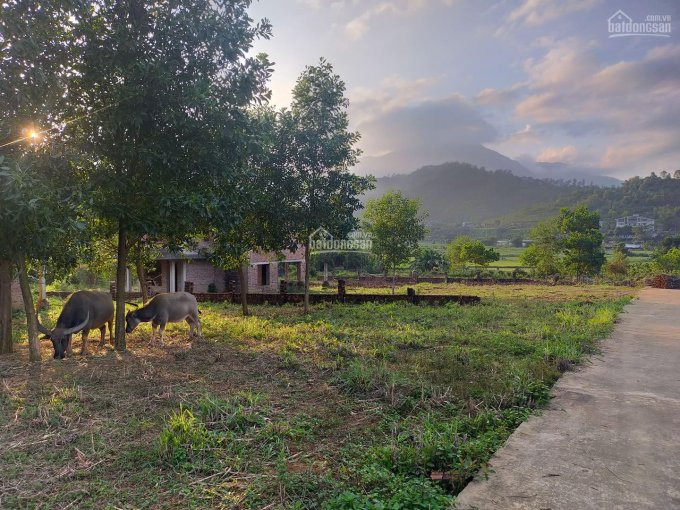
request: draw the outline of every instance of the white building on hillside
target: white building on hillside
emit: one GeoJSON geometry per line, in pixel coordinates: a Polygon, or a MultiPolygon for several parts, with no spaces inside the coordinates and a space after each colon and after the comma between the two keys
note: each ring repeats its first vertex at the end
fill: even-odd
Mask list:
{"type": "Polygon", "coordinates": [[[633,215],[624,217],[616,219],[616,228],[621,228],[629,226],[632,227],[641,227],[647,229],[654,229],[655,224],[655,220],[651,218],[645,217],[638,214],[633,215]]]}

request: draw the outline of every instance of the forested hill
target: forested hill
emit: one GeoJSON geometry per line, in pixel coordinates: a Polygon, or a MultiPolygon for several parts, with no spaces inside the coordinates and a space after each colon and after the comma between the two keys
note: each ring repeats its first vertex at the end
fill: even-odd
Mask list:
{"type": "Polygon", "coordinates": [[[490,171],[465,163],[447,163],[441,165],[424,167],[410,174],[381,178],[377,180],[376,189],[369,193],[368,197],[379,196],[390,190],[400,190],[409,197],[419,197],[430,214],[430,221],[435,223],[458,224],[464,222],[478,223],[506,216],[535,204],[550,202],[571,197],[576,190],[580,194],[591,188],[566,184],[558,182],[527,177],[520,177],[504,170],[490,171]]]}
{"type": "Polygon", "coordinates": [[[369,197],[382,195],[386,191],[396,189],[411,197],[417,197],[422,200],[424,209],[429,210],[431,223],[455,225],[465,222],[475,223],[526,224],[535,222],[557,213],[561,207],[583,204],[599,212],[606,224],[617,217],[638,213],[655,218],[660,228],[680,230],[680,178],[673,178],[669,175],[631,178],[618,187],[598,187],[518,176],[506,171],[490,171],[465,163],[448,163],[441,165],[424,167],[410,174],[382,178],[377,180],[376,189],[370,192],[369,197]]]}
{"type": "Polygon", "coordinates": [[[612,220],[617,217],[638,213],[655,218],[659,227],[665,229],[680,231],[680,172],[675,172],[676,178],[672,178],[670,174],[664,172],[664,178],[653,174],[645,178],[635,177],[625,181],[621,187],[615,188],[596,188],[582,200],[583,204],[599,212],[603,220],[612,220]]]}

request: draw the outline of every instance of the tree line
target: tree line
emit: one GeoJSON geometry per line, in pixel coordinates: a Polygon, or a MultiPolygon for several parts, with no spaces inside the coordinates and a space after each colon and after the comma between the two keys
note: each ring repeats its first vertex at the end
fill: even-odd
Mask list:
{"type": "MultiPolygon", "coordinates": [[[[247,15],[251,0],[202,0],[162,2],[148,0],[34,3],[7,1],[0,15],[0,103],[6,109],[0,123],[0,298],[0,351],[12,350],[9,285],[15,274],[26,291],[30,267],[46,263],[53,272],[66,271],[85,258],[95,258],[98,244],[115,250],[117,290],[124,289],[128,265],[143,266],[154,246],[179,249],[205,237],[213,240],[212,261],[224,268],[242,268],[249,250],[280,251],[307,245],[310,234],[321,225],[340,237],[356,226],[361,193],[372,186],[372,179],[353,175],[348,170],[361,154],[356,146],[360,135],[349,130],[345,84],[325,59],[306,67],[293,88],[291,106],[277,110],[267,104],[272,65],[265,54],[250,55],[255,40],[272,36],[268,20],[256,22],[247,15]]],[[[39,359],[36,320],[31,292],[24,292],[31,360],[39,359]]],[[[115,348],[125,350],[125,294],[116,292],[115,348]]],[[[305,312],[308,307],[308,268],[305,277],[305,312]]]]}

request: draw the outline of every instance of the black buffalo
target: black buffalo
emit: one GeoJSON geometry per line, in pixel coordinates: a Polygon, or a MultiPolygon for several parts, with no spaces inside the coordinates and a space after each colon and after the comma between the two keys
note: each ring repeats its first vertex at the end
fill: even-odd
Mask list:
{"type": "Polygon", "coordinates": [[[70,357],[72,353],[71,336],[82,331],[82,338],[83,342],[81,354],[87,354],[87,340],[90,330],[99,328],[101,335],[100,348],[105,344],[106,325],[108,324],[110,337],[113,341],[112,332],[114,309],[113,300],[111,294],[103,292],[82,290],[71,294],[63,307],[54,329],[50,330],[38,323],[39,330],[49,338],[53,343],[55,359],[63,359],[67,353],[70,357]]]}

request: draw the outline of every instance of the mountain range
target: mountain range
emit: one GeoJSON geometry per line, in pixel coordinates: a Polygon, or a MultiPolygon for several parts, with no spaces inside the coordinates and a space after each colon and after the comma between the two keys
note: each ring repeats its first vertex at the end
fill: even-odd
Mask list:
{"type": "MultiPolygon", "coordinates": [[[[565,181],[578,181],[588,185],[609,186],[617,186],[621,184],[621,180],[601,174],[601,169],[578,166],[563,162],[537,162],[528,157],[522,158],[518,161],[480,144],[469,144],[447,144],[440,147],[429,147],[428,152],[428,158],[430,162],[463,162],[490,170],[506,170],[518,176],[522,176],[565,181]]],[[[402,175],[411,172],[416,168],[423,167],[419,156],[411,151],[392,151],[381,156],[363,156],[359,170],[363,172],[378,176],[386,176],[390,174],[402,175]]]]}
{"type": "Polygon", "coordinates": [[[611,227],[616,217],[634,214],[649,215],[657,220],[657,230],[680,231],[680,178],[674,178],[668,173],[658,176],[654,174],[644,178],[636,177],[629,179],[617,186],[596,186],[581,180],[564,181],[517,175],[509,170],[490,170],[467,163],[454,162],[437,165],[425,166],[411,173],[388,176],[377,179],[375,188],[366,194],[366,199],[378,197],[390,190],[399,190],[407,196],[421,200],[423,209],[429,212],[428,223],[438,227],[445,237],[456,227],[472,224],[486,228],[497,227],[512,227],[524,231],[537,222],[557,213],[561,207],[584,205],[600,213],[605,228],[611,227]]]}

